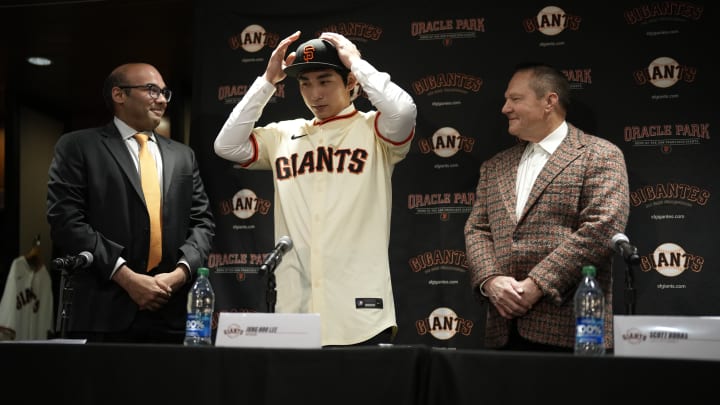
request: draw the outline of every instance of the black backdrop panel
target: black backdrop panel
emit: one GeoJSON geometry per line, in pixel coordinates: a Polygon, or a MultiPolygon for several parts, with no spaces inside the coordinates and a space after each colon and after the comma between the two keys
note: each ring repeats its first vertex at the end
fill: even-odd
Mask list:
{"type": "MultiPolygon", "coordinates": [[[[278,41],[296,30],[302,30],[301,42],[327,30],[341,32],[356,43],[366,59],[408,91],[419,106],[416,134],[409,156],[396,167],[393,177],[393,213],[389,253],[390,257],[399,326],[398,343],[421,343],[440,347],[481,348],[485,310],[471,295],[465,255],[463,226],[472,205],[480,162],[514,143],[501,112],[505,88],[515,64],[529,60],[545,61],[563,70],[571,81],[574,99],[567,120],[587,131],[615,142],[626,154],[631,190],[631,216],[626,232],[642,257],[641,265],[631,269],[617,256],[614,267],[615,314],[627,314],[632,303],[636,314],[719,315],[720,303],[712,294],[719,283],[716,237],[718,207],[711,195],[716,187],[718,163],[711,133],[717,121],[718,78],[709,59],[714,52],[709,40],[717,35],[717,7],[711,2],[634,1],[621,6],[571,2],[487,2],[467,6],[458,2],[408,9],[382,2],[329,4],[314,8],[303,3],[277,11],[260,5],[216,0],[199,3],[196,12],[196,51],[191,144],[196,149],[218,224],[216,242],[208,263],[218,299],[216,311],[266,311],[267,275],[257,272],[263,258],[273,247],[273,184],[269,173],[245,171],[214,155],[212,144],[223,122],[255,78],[262,74],[278,41]],[[635,299],[627,300],[628,274],[632,277],[635,299]]],[[[285,80],[265,110],[259,124],[291,117],[310,117],[294,81],[285,80]]],[[[358,109],[371,109],[368,100],[361,96],[356,102],[358,109]]]]}

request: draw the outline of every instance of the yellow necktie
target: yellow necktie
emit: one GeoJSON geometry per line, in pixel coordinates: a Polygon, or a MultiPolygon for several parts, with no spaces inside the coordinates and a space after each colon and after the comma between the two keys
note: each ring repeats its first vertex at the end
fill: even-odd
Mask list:
{"type": "Polygon", "coordinates": [[[162,256],[162,236],[161,213],[161,193],[156,164],[154,159],[147,146],[148,135],[142,133],[138,133],[133,136],[139,144],[139,157],[140,173],[143,191],[150,220],[150,241],[147,271],[149,271],[158,265],[162,256]]]}

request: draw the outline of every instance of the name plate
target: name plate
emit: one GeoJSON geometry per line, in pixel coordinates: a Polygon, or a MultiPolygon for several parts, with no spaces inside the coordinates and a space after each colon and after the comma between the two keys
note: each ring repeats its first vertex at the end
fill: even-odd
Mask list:
{"type": "Polygon", "coordinates": [[[720,317],[651,316],[641,316],[635,315],[623,316],[615,315],[614,320],[614,352],[616,356],[677,358],[687,359],[720,360],[720,317]]]}
{"type": "Polygon", "coordinates": [[[220,312],[216,333],[215,346],[263,348],[321,348],[320,325],[320,315],[316,313],[248,313],[220,312]]]}

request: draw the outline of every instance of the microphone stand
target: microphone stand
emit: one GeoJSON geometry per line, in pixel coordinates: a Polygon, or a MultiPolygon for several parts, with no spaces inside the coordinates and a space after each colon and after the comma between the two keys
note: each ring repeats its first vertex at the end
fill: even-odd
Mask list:
{"type": "Polygon", "coordinates": [[[634,315],[635,311],[635,293],[632,268],[636,265],[640,263],[640,259],[637,253],[637,248],[633,248],[633,251],[631,255],[624,259],[626,266],[625,278],[626,282],[625,294],[626,310],[627,315],[634,315]]]}
{"type": "Polygon", "coordinates": [[[59,301],[61,304],[61,310],[58,312],[56,322],[56,330],[60,330],[60,338],[66,338],[66,332],[67,322],[70,317],[73,296],[72,277],[74,270],[72,266],[60,265],[54,264],[55,268],[56,269],[61,271],[61,284],[59,301]]]}
{"type": "Polygon", "coordinates": [[[278,256],[276,259],[271,261],[267,266],[261,266],[261,270],[266,267],[267,274],[268,278],[267,283],[266,297],[267,311],[269,313],[274,313],[275,311],[276,298],[277,294],[276,289],[276,285],[275,270],[277,266],[281,260],[281,256],[278,256]]]}

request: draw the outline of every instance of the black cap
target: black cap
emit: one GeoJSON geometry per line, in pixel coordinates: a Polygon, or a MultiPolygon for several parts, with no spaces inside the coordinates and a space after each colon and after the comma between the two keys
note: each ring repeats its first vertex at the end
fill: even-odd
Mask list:
{"type": "Polygon", "coordinates": [[[296,77],[302,72],[308,70],[314,70],[332,68],[341,72],[345,72],[349,71],[341,61],[334,45],[327,41],[316,38],[303,43],[296,49],[296,57],[292,65],[285,67],[284,72],[291,77],[296,77]]]}

